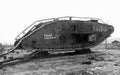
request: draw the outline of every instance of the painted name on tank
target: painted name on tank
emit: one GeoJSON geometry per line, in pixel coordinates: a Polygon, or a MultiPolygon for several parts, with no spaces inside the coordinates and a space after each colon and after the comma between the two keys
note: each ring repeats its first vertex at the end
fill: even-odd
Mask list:
{"type": "Polygon", "coordinates": [[[54,34],[44,34],[44,39],[55,39],[59,38],[60,35],[56,34],[52,35],[54,34]]]}

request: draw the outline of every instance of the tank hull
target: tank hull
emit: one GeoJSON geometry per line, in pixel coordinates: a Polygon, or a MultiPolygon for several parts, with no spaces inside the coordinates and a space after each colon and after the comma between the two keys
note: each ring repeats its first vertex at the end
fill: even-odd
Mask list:
{"type": "Polygon", "coordinates": [[[46,24],[35,26],[37,27],[33,29],[35,30],[32,30],[26,34],[26,35],[21,38],[22,40],[18,46],[17,48],[30,49],[37,49],[41,50],[46,49],[57,49],[55,50],[60,49],[62,50],[67,49],[88,49],[93,47],[104,41],[106,38],[110,36],[110,35],[114,30],[112,26],[96,22],[88,21],[69,20],[61,20],[63,21],[56,20],[58,21],[50,22],[49,22],[46,24]],[[22,39],[23,38],[25,39],[22,39]]]}

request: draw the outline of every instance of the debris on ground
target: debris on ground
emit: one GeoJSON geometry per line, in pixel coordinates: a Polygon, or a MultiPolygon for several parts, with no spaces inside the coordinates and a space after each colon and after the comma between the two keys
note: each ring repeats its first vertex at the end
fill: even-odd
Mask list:
{"type": "Polygon", "coordinates": [[[119,75],[120,73],[120,51],[118,50],[99,50],[95,53],[86,54],[82,54],[69,56],[56,57],[50,58],[38,59],[32,60],[28,62],[23,63],[10,66],[7,66],[1,69],[0,70],[0,75],[119,75]]]}

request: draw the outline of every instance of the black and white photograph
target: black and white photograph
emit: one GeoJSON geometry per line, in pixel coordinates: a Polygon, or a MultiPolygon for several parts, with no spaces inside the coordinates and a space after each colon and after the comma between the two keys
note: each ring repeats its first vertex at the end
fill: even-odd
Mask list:
{"type": "Polygon", "coordinates": [[[0,0],[0,75],[120,75],[120,20],[120,0],[0,0]]]}

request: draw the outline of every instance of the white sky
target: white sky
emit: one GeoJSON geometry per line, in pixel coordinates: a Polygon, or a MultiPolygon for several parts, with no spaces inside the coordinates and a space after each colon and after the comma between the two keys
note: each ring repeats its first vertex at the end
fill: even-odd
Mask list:
{"type": "Polygon", "coordinates": [[[112,37],[120,37],[120,2],[119,0],[0,0],[0,42],[5,43],[11,43],[13,44],[15,40],[14,39],[19,33],[32,23],[37,20],[39,20],[49,18],[65,16],[70,16],[87,17],[94,17],[103,19],[106,23],[113,25],[115,29],[115,31],[112,35],[112,37]]]}

